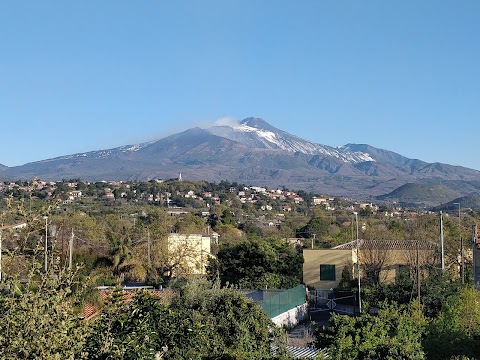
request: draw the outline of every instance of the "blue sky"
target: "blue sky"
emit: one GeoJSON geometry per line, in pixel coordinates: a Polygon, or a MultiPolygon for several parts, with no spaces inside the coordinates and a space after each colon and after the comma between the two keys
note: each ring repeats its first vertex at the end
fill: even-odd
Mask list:
{"type": "Polygon", "coordinates": [[[276,127],[314,142],[334,146],[350,143],[365,143],[429,162],[440,162],[480,169],[479,145],[480,133],[480,1],[267,1],[197,1],[5,1],[0,1],[0,125],[2,136],[0,143],[0,163],[11,166],[73,153],[103,149],[156,139],[196,125],[203,125],[224,117],[239,119],[251,116],[261,117],[276,127]]]}

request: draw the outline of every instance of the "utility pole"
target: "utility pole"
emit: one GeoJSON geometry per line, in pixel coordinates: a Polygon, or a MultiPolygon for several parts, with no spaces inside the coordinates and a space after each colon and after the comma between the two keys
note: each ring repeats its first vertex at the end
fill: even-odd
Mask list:
{"type": "Polygon", "coordinates": [[[460,270],[461,272],[462,286],[465,282],[464,271],[464,256],[463,239],[461,233],[461,207],[460,203],[454,203],[454,205],[458,205],[458,216],[459,224],[460,244],[460,250],[461,266],[460,270]]]}
{"type": "Polygon", "coordinates": [[[463,241],[463,237],[460,237],[461,249],[461,269],[462,285],[466,284],[465,283],[465,267],[464,250],[463,241]]]}
{"type": "Polygon", "coordinates": [[[62,271],[64,266],[66,266],[66,259],[64,255],[65,252],[64,243],[63,229],[62,228],[61,241],[61,253],[60,262],[59,267],[60,265],[60,271],[62,271]]]}
{"type": "Polygon", "coordinates": [[[69,270],[73,269],[72,268],[73,249],[74,232],[73,228],[72,228],[70,240],[69,245],[69,270]]]}
{"type": "Polygon", "coordinates": [[[478,241],[479,243],[477,225],[472,225],[472,241],[473,263],[473,271],[474,285],[477,290],[480,290],[479,285],[478,263],[479,261],[479,254],[478,241]]]}
{"type": "Polygon", "coordinates": [[[445,269],[444,258],[444,247],[443,228],[443,215],[441,210],[440,212],[440,234],[441,252],[441,268],[443,273],[445,269]]]}
{"type": "Polygon", "coordinates": [[[421,297],[420,293],[421,289],[420,278],[420,270],[419,251],[419,243],[417,239],[416,244],[416,261],[417,279],[417,287],[418,301],[419,307],[421,304],[421,297]]]}
{"type": "Polygon", "coordinates": [[[357,267],[358,287],[358,296],[359,310],[360,314],[362,310],[361,307],[361,289],[360,270],[359,241],[358,220],[358,215],[357,211],[352,213],[355,215],[356,229],[356,245],[357,267]]]}
{"type": "Polygon", "coordinates": [[[313,235],[312,233],[313,236],[311,244],[311,248],[313,249],[314,248],[314,244],[316,236],[315,232],[313,235]]]}
{"type": "Polygon", "coordinates": [[[44,217],[45,221],[45,235],[44,254],[44,267],[45,273],[47,272],[48,268],[48,249],[47,251],[48,245],[48,216],[46,216],[44,217]]]}
{"type": "Polygon", "coordinates": [[[3,225],[3,221],[0,228],[0,283],[2,280],[2,239],[3,225]]]}
{"type": "Polygon", "coordinates": [[[150,234],[148,229],[147,234],[147,243],[148,259],[148,266],[151,267],[151,247],[150,234]]]}

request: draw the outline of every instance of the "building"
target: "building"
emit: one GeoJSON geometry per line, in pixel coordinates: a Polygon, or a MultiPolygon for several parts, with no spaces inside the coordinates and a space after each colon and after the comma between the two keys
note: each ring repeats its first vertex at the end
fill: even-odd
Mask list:
{"type": "MultiPolygon", "coordinates": [[[[438,245],[430,241],[414,240],[359,240],[361,278],[369,277],[372,281],[381,283],[393,281],[403,268],[415,268],[417,261],[417,248],[419,265],[434,264],[439,261],[438,245]]],[[[330,249],[303,249],[304,259],[303,280],[306,285],[313,286],[318,289],[329,289],[338,287],[342,277],[342,272],[345,268],[356,277],[357,267],[356,240],[330,249]]]]}
{"type": "Polygon", "coordinates": [[[211,255],[212,235],[196,234],[183,234],[171,233],[168,237],[168,260],[172,265],[172,276],[191,275],[205,275],[208,263],[208,259],[211,255]]]}
{"type": "Polygon", "coordinates": [[[340,282],[342,272],[345,267],[351,268],[353,263],[353,255],[351,250],[325,249],[304,249],[303,252],[304,259],[303,272],[303,282],[309,286],[313,286],[317,289],[325,289],[336,288],[340,282]]]}
{"type": "Polygon", "coordinates": [[[327,203],[328,205],[328,199],[326,198],[313,197],[312,200],[314,205],[320,205],[325,204],[327,203]]]}

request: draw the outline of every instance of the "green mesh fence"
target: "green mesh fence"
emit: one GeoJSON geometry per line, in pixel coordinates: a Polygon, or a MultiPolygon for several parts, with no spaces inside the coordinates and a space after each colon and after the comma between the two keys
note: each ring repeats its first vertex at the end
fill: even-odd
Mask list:
{"type": "Polygon", "coordinates": [[[263,309],[270,318],[273,318],[287,311],[305,303],[306,303],[306,291],[304,285],[299,285],[295,287],[287,290],[286,290],[275,295],[267,299],[261,301],[260,304],[263,309]]]}

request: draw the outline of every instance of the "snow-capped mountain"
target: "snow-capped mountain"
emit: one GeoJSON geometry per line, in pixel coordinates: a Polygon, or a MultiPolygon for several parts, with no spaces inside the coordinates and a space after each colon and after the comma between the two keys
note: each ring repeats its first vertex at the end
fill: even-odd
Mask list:
{"type": "Polygon", "coordinates": [[[228,180],[273,187],[281,186],[328,194],[367,198],[388,193],[407,183],[429,183],[455,181],[456,190],[462,187],[461,183],[469,182],[465,189],[475,190],[480,181],[480,171],[439,163],[430,164],[416,159],[410,159],[390,151],[375,148],[365,144],[349,144],[339,147],[333,147],[311,142],[276,128],[259,118],[247,118],[240,122],[213,126],[206,129],[194,128],[151,142],[109,149],[63,156],[0,170],[0,176],[12,179],[30,179],[35,176],[47,180],[58,180],[72,178],[80,178],[84,180],[137,180],[162,179],[176,177],[181,172],[184,179],[213,181],[228,180]]]}
{"type": "Polygon", "coordinates": [[[236,141],[248,146],[269,149],[279,149],[294,153],[297,152],[309,155],[318,155],[331,156],[348,163],[358,163],[366,161],[376,161],[369,154],[361,151],[351,151],[346,148],[336,148],[319,144],[313,143],[278,129],[265,122],[264,120],[257,118],[246,118],[237,125],[225,126],[215,126],[207,129],[210,133],[236,141]]]}

